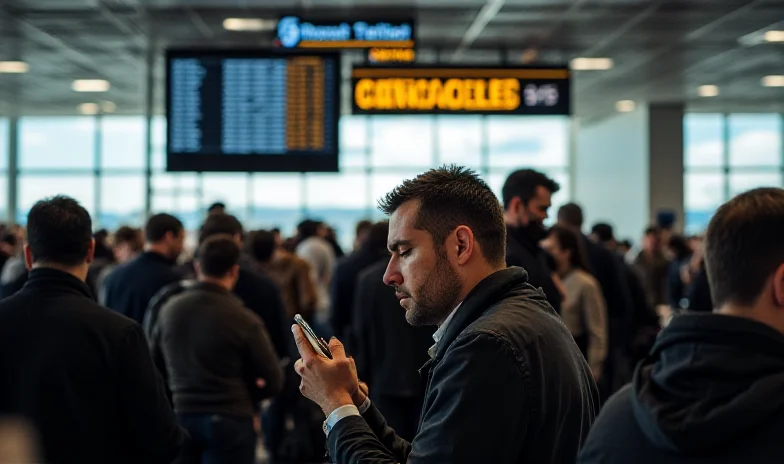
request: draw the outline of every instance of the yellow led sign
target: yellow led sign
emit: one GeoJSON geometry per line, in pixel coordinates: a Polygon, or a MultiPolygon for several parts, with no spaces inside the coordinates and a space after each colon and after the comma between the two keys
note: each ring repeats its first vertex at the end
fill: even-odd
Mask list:
{"type": "Polygon", "coordinates": [[[355,68],[352,72],[353,96],[352,109],[355,114],[560,114],[570,114],[569,69],[559,68],[427,68],[408,65],[402,65],[397,67],[374,67],[355,68]]]}

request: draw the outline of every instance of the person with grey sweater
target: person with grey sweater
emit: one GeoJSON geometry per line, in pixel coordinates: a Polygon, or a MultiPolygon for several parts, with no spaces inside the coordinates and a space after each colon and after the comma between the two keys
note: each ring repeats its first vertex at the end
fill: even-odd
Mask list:
{"type": "Polygon", "coordinates": [[[596,380],[601,377],[607,353],[607,315],[606,306],[600,285],[588,271],[587,260],[580,238],[574,230],[561,226],[554,226],[541,245],[550,253],[557,265],[557,272],[561,278],[567,294],[562,305],[561,318],[572,334],[576,342],[585,356],[596,380]]]}
{"type": "Polygon", "coordinates": [[[231,236],[218,234],[207,238],[199,248],[198,259],[195,264],[198,282],[194,287],[174,296],[163,305],[151,335],[151,347],[156,365],[164,373],[173,397],[174,408],[180,423],[190,434],[180,453],[177,463],[219,462],[249,464],[254,463],[257,438],[252,421],[260,401],[278,394],[283,388],[283,374],[279,359],[261,319],[244,305],[231,291],[239,276],[240,247],[231,236]]]}

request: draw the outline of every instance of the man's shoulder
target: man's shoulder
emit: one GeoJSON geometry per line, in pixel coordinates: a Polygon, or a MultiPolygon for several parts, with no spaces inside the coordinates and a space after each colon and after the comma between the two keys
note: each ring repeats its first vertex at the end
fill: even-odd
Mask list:
{"type": "MultiPolygon", "coordinates": [[[[58,321],[67,321],[73,324],[87,326],[104,331],[122,333],[137,325],[135,321],[119,313],[99,304],[91,299],[83,296],[68,295],[54,300],[50,299],[44,304],[39,300],[33,300],[33,291],[24,289],[14,295],[0,302],[0,313],[12,318],[16,311],[29,311],[32,306],[37,306],[43,319],[54,315],[58,321]],[[47,306],[52,307],[55,311],[46,311],[47,306]]],[[[46,324],[46,320],[37,319],[35,323],[46,324]]]]}

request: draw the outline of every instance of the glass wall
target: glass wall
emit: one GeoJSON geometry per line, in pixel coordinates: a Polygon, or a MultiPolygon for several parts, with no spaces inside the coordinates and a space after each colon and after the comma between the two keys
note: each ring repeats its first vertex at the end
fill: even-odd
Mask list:
{"type": "Polygon", "coordinates": [[[693,234],[702,232],[718,206],[737,194],[750,189],[763,186],[781,186],[784,173],[784,148],[781,143],[784,136],[784,116],[779,114],[695,114],[687,114],[684,119],[684,141],[685,145],[684,178],[686,222],[686,233],[693,234]]]}
{"type": "MultiPolygon", "coordinates": [[[[569,199],[568,132],[569,118],[561,117],[406,116],[387,117],[345,116],[340,119],[340,173],[277,174],[257,173],[166,173],[165,168],[165,118],[153,118],[151,169],[151,208],[153,213],[165,211],[178,215],[191,231],[198,227],[209,204],[220,200],[250,228],[279,227],[288,234],[293,232],[297,223],[305,217],[324,219],[336,228],[344,245],[352,243],[355,223],[364,218],[379,219],[383,216],[376,208],[376,201],[403,180],[432,167],[447,163],[456,163],[478,170],[498,195],[508,172],[523,167],[534,167],[547,173],[561,183],[562,189],[554,199],[555,207],[569,199]]],[[[71,117],[22,117],[19,122],[17,221],[23,223],[30,208],[38,199],[62,192],[79,200],[93,215],[97,227],[113,229],[122,224],[141,224],[145,216],[146,185],[145,124],[142,116],[75,116],[71,117]]],[[[7,121],[0,125],[0,150],[8,147],[7,121]]],[[[7,168],[8,153],[0,151],[2,172],[7,168]]]]}

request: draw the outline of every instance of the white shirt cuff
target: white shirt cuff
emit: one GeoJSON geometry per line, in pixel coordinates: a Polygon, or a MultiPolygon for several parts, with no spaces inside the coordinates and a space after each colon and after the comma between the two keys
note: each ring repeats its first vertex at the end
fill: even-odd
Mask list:
{"type": "Polygon", "coordinates": [[[340,407],[334,410],[327,418],[325,424],[327,434],[334,426],[337,422],[346,417],[353,416],[359,416],[361,415],[357,407],[352,404],[348,404],[340,407]]]}
{"type": "Polygon", "coordinates": [[[360,406],[359,409],[360,414],[364,415],[366,411],[370,408],[371,404],[369,397],[366,397],[366,398],[360,406]]]}
{"type": "Polygon", "coordinates": [[[332,428],[343,418],[351,416],[360,416],[366,412],[370,408],[371,404],[369,397],[366,398],[358,409],[355,405],[345,405],[336,409],[329,415],[324,423],[324,432],[328,435],[332,428]]]}

